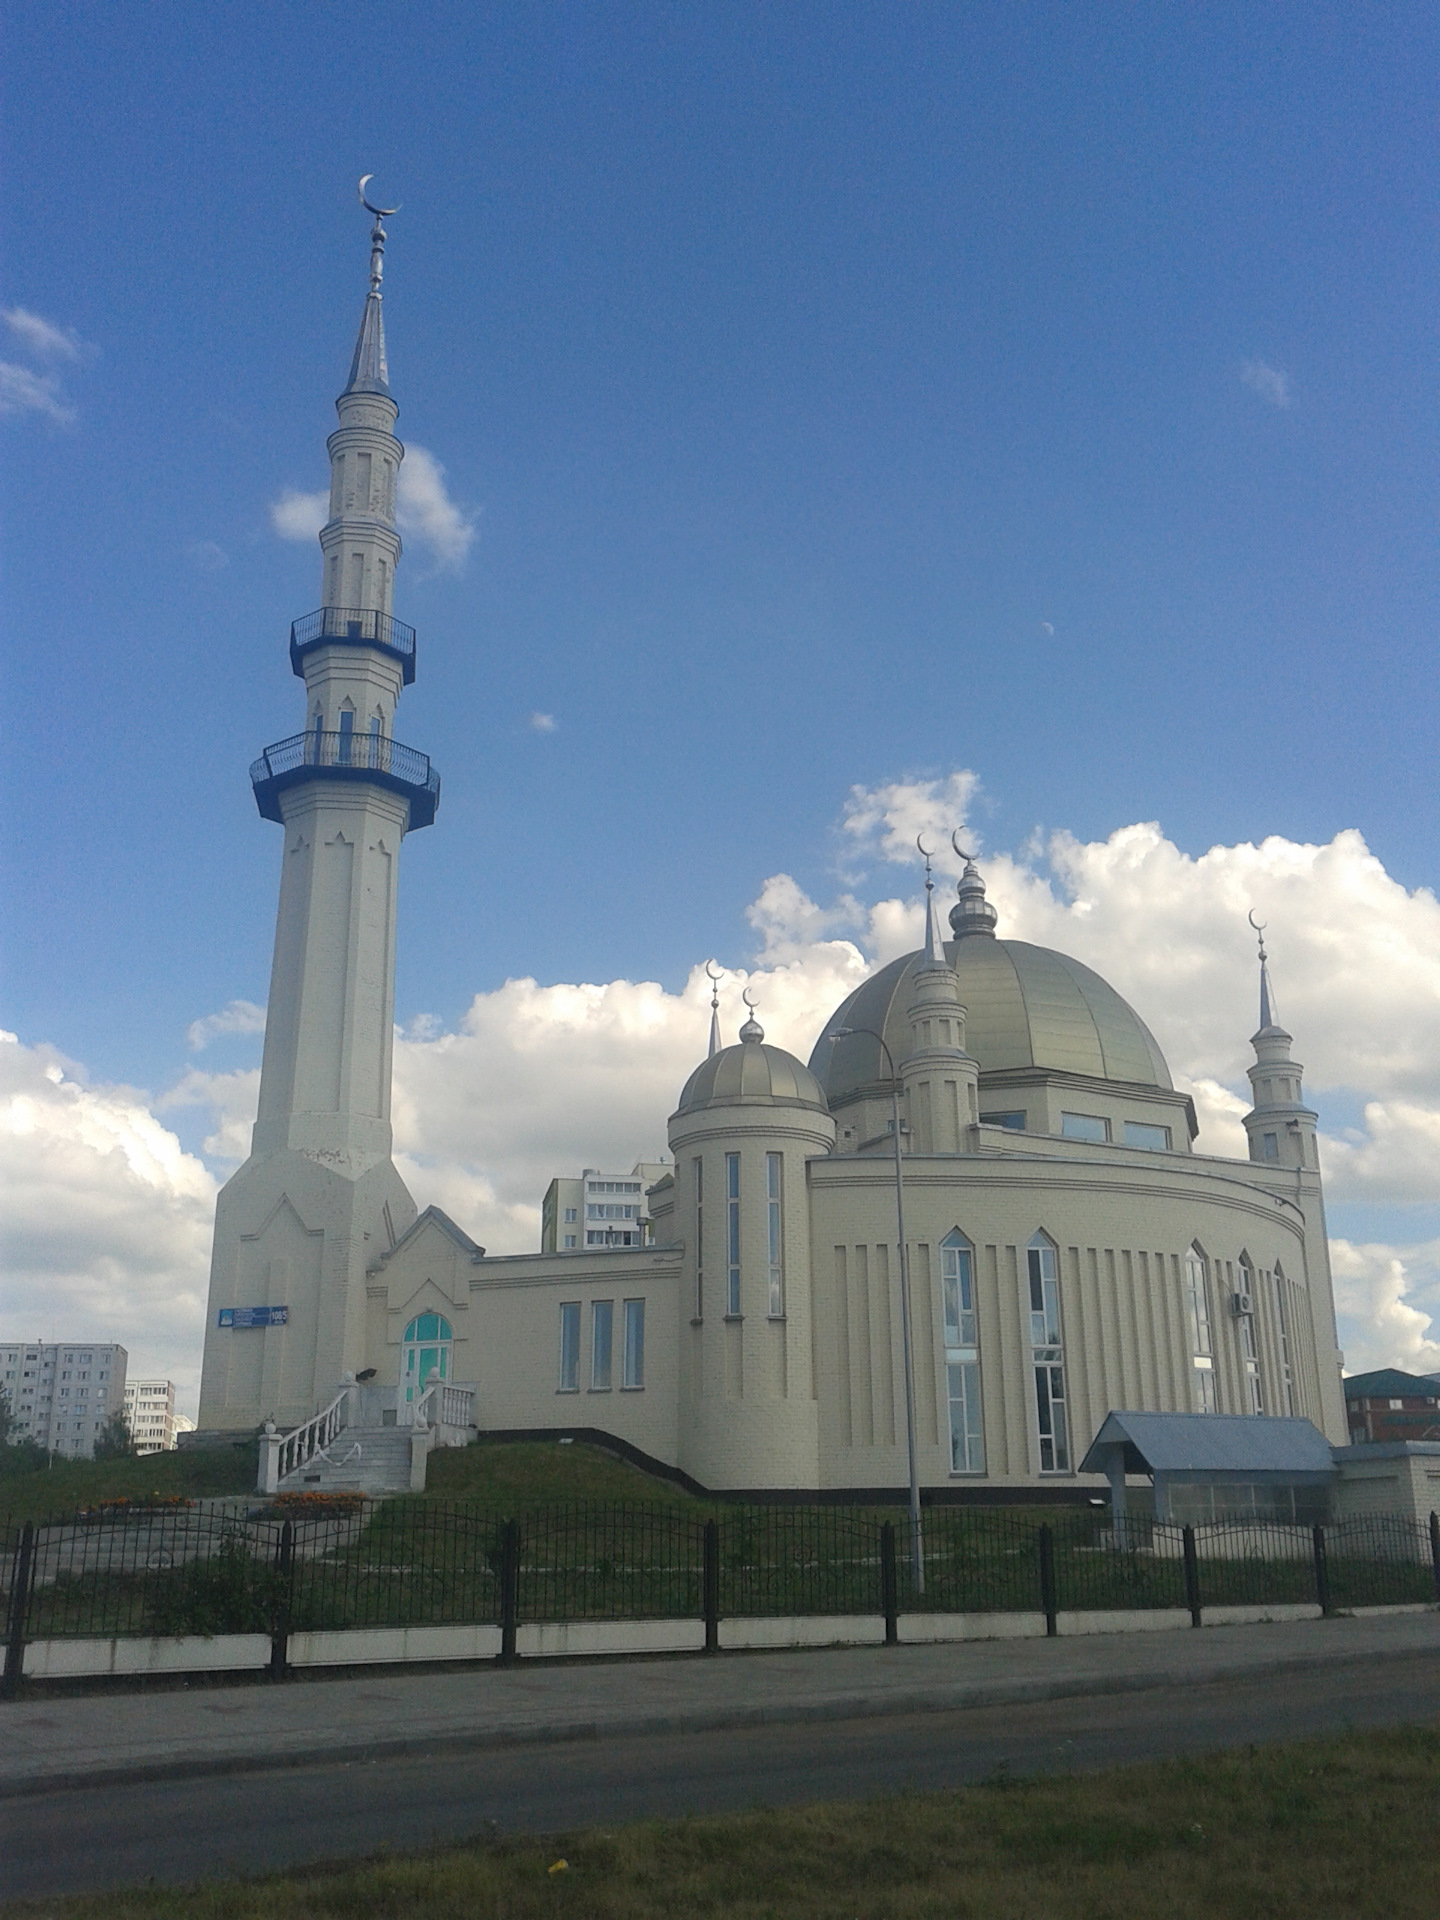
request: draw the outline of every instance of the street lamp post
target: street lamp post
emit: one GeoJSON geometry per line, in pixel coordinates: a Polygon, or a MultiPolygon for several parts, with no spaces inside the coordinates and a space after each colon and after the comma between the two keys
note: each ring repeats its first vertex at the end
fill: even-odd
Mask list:
{"type": "Polygon", "coordinates": [[[916,1594],[925,1594],[923,1542],[918,1475],[909,1265],[904,1218],[902,1144],[899,1097],[899,1078],[893,1056],[882,1034],[869,1027],[846,1027],[832,1031],[830,1041],[863,1033],[875,1039],[881,1048],[889,1068],[892,1099],[892,1121],[896,1212],[899,1249],[901,1308],[913,1574],[916,1594]]]}

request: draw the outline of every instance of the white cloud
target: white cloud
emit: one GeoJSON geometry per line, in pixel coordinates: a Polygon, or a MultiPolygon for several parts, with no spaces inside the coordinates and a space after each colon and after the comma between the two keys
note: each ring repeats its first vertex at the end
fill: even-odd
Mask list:
{"type": "MultiPolygon", "coordinates": [[[[408,442],[399,475],[396,504],[396,525],[407,541],[418,543],[441,570],[462,571],[475,535],[474,515],[467,515],[449,495],[445,482],[445,468],[426,448],[408,442]]],[[[307,492],[287,487],[269,507],[272,529],[284,539],[306,541],[315,539],[329,518],[329,489],[307,492]]]]}
{"type": "Polygon", "coordinates": [[[199,572],[216,572],[228,566],[229,557],[225,550],[212,540],[206,539],[191,544],[187,549],[187,557],[199,572]]]}
{"type": "Polygon", "coordinates": [[[1349,1372],[1361,1372],[1389,1365],[1419,1374],[1440,1373],[1440,1341],[1432,1336],[1440,1309],[1440,1242],[1433,1241],[1414,1247],[1362,1244],[1336,1238],[1330,1245],[1341,1343],[1349,1372]]]}
{"type": "Polygon", "coordinates": [[[266,1024],[266,1009],[243,999],[232,999],[223,1010],[193,1021],[186,1030],[186,1041],[192,1051],[202,1050],[216,1037],[232,1034],[263,1034],[266,1024]]]}
{"type": "Polygon", "coordinates": [[[1286,409],[1292,404],[1289,374],[1258,360],[1251,360],[1241,364],[1240,379],[1262,398],[1277,408],[1286,409]]]}
{"type": "Polygon", "coordinates": [[[227,1175],[248,1156],[257,1109],[260,1075],[258,1067],[214,1073],[191,1068],[153,1103],[157,1114],[185,1108],[208,1110],[212,1127],[203,1140],[203,1151],[227,1175]]]}
{"type": "Polygon", "coordinates": [[[271,503],[269,511],[273,529],[281,538],[299,541],[309,541],[317,538],[328,517],[329,507],[328,488],[309,493],[287,487],[277,500],[271,503]]]}
{"type": "Polygon", "coordinates": [[[159,1372],[175,1379],[190,1410],[194,1407],[216,1184],[212,1175],[155,1117],[145,1096],[131,1088],[84,1085],[72,1065],[47,1046],[21,1046],[13,1035],[2,1035],[0,1045],[0,1323],[8,1338],[114,1338],[127,1347],[132,1371],[159,1372]]]}
{"type": "Polygon", "coordinates": [[[428,548],[438,567],[459,572],[463,567],[475,536],[474,516],[465,514],[449,495],[445,482],[445,468],[427,449],[410,442],[400,469],[395,518],[402,535],[417,538],[428,548]]]}
{"type": "Polygon", "coordinates": [[[557,730],[557,723],[554,715],[537,711],[530,714],[528,724],[532,730],[541,733],[552,733],[557,730]]]}
{"type": "Polygon", "coordinates": [[[53,375],[37,375],[29,369],[16,363],[0,361],[0,414],[38,413],[60,425],[70,425],[76,417],[76,410],[65,397],[58,378],[53,375]]]}
{"type": "Polygon", "coordinates": [[[93,358],[97,349],[81,339],[74,329],[60,329],[40,316],[20,307],[0,309],[0,317],[23,347],[35,357],[77,363],[93,358]]]}
{"type": "Polygon", "coordinates": [[[964,832],[971,804],[979,789],[979,776],[968,770],[959,770],[942,779],[899,781],[872,788],[855,785],[846,800],[841,826],[855,851],[902,865],[918,862],[917,837],[924,836],[937,856],[936,864],[946,871],[959,870],[951,845],[951,833],[960,830],[961,845],[969,847],[964,832]]]}

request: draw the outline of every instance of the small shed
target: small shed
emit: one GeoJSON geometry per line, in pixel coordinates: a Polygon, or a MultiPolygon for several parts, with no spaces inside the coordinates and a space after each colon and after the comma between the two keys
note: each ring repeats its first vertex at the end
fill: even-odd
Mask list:
{"type": "Polygon", "coordinates": [[[1117,1530],[1124,1532],[1126,1475],[1147,1476],[1153,1481],[1156,1519],[1180,1523],[1235,1519],[1269,1519],[1305,1523],[1324,1519],[1336,1470],[1329,1441],[1309,1420],[1294,1418],[1110,1411],[1081,1464],[1081,1472],[1107,1475],[1117,1530]]]}

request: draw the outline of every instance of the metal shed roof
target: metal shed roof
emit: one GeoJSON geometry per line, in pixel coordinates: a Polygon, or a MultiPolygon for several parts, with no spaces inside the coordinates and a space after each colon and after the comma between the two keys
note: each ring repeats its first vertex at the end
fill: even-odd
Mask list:
{"type": "Polygon", "coordinates": [[[1117,1448],[1124,1448],[1126,1471],[1133,1473],[1211,1473],[1219,1475],[1328,1475],[1335,1470],[1329,1442],[1309,1420],[1294,1418],[1110,1411],[1092,1443],[1079,1470],[1091,1473],[1105,1473],[1117,1448]]]}

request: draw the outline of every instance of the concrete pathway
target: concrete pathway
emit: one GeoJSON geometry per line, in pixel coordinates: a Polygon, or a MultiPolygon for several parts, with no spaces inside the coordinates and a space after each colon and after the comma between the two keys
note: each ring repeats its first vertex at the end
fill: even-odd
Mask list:
{"type": "Polygon", "coordinates": [[[520,1744],[906,1714],[1191,1685],[1229,1678],[1440,1652],[1440,1609],[1355,1618],[1043,1640],[544,1664],[421,1672],[387,1669],[354,1678],[56,1696],[0,1704],[0,1797],[55,1787],[157,1779],[520,1744]]]}

